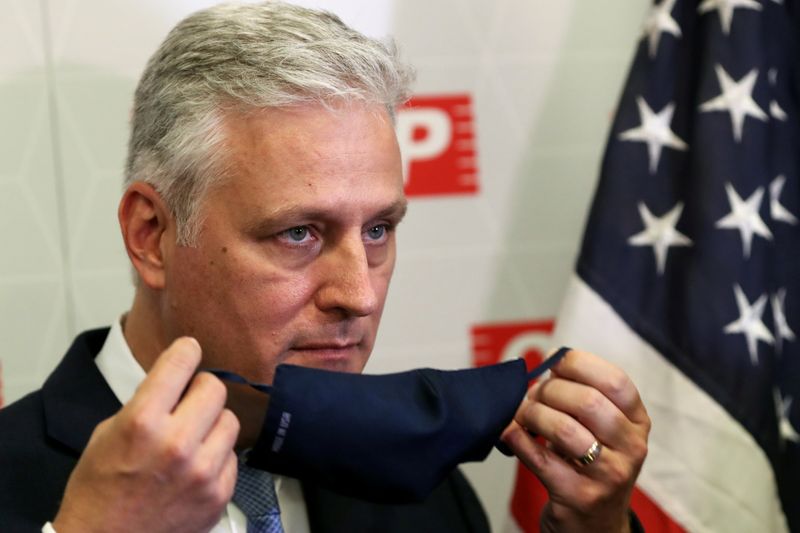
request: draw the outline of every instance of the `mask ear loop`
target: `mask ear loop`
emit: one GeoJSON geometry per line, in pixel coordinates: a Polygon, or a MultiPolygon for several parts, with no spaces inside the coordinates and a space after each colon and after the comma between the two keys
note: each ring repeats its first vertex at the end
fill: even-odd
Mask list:
{"type": "Polygon", "coordinates": [[[208,372],[223,380],[240,384],[247,385],[260,392],[268,394],[272,394],[272,386],[270,385],[255,383],[249,381],[243,377],[233,372],[219,369],[204,369],[200,371],[208,372]]]}
{"type": "Polygon", "coordinates": [[[528,381],[534,380],[549,370],[562,359],[571,348],[562,346],[551,356],[542,363],[530,371],[527,375],[528,381]]]}

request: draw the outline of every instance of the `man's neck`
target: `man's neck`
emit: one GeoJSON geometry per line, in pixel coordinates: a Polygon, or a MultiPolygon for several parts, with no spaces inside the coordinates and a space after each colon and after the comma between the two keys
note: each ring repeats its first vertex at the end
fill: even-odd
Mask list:
{"type": "Polygon", "coordinates": [[[139,287],[136,292],[131,310],[123,319],[122,324],[124,337],[134,357],[146,372],[150,369],[161,352],[167,348],[169,341],[165,336],[162,324],[155,310],[157,306],[152,295],[147,294],[145,289],[139,287]]]}

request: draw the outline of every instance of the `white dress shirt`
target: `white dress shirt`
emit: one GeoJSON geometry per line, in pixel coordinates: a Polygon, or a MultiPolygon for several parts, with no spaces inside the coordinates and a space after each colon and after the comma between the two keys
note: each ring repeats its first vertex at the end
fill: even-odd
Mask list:
{"type": "MultiPolygon", "coordinates": [[[[103,346],[95,361],[101,373],[119,401],[124,404],[130,400],[146,374],[133,355],[124,337],[120,321],[115,321],[103,346]]],[[[297,479],[274,475],[276,492],[281,510],[281,519],[285,533],[309,533],[308,517],[300,483],[297,479]]],[[[228,503],[218,524],[212,529],[210,533],[247,533],[246,518],[236,505],[231,502],[228,503]]],[[[43,533],[56,533],[49,522],[42,529],[43,533]]]]}

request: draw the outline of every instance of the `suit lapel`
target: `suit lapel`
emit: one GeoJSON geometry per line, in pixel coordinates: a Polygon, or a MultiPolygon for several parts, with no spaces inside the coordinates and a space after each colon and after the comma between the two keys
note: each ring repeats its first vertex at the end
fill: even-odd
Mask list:
{"type": "Polygon", "coordinates": [[[46,432],[49,436],[79,454],[83,451],[94,429],[100,422],[116,413],[120,409],[121,405],[93,361],[102,347],[109,330],[105,328],[85,332],[76,338],[63,360],[48,378],[42,388],[46,432]]]}

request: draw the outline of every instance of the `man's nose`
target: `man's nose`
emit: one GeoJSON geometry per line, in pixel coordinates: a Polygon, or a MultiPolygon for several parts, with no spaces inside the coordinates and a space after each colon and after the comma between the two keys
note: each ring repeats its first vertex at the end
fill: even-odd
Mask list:
{"type": "Polygon", "coordinates": [[[370,275],[370,268],[364,244],[359,233],[358,238],[354,237],[343,238],[334,246],[325,252],[325,259],[319,266],[323,280],[317,293],[317,306],[323,310],[338,310],[349,316],[367,316],[377,311],[379,304],[379,299],[370,275]]]}

